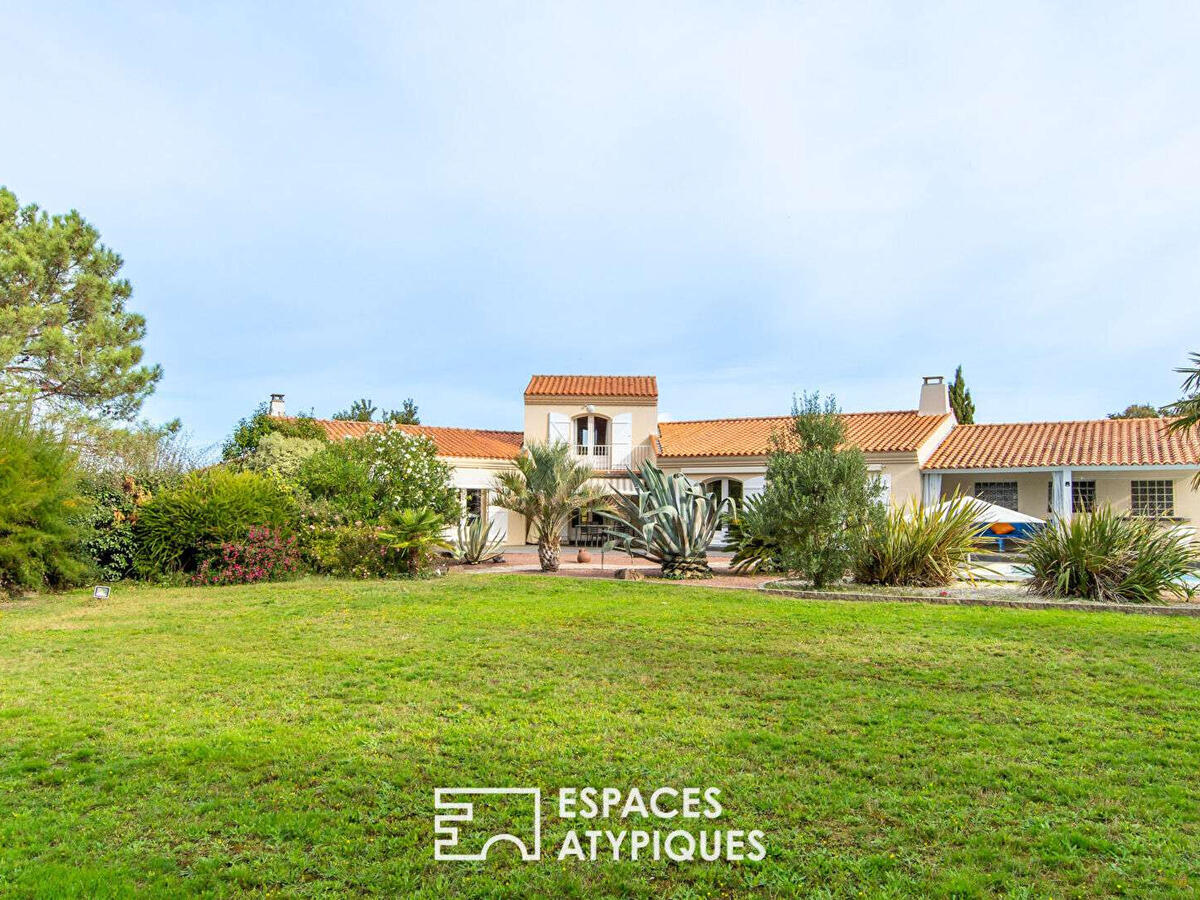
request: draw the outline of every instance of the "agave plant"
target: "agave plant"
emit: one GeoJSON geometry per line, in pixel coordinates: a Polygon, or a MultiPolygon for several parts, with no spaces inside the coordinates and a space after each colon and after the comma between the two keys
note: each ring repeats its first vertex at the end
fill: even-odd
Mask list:
{"type": "Polygon", "coordinates": [[[393,515],[387,531],[380,533],[379,537],[388,542],[391,548],[402,553],[407,563],[410,575],[418,575],[436,549],[450,549],[450,544],[442,537],[443,519],[435,512],[426,508],[400,510],[393,515]]]}
{"type": "Polygon", "coordinates": [[[486,559],[491,559],[496,556],[504,541],[503,535],[493,535],[491,522],[481,516],[473,515],[462,518],[457,528],[457,539],[452,551],[454,558],[468,564],[477,564],[486,559]]]}
{"type": "Polygon", "coordinates": [[[1121,515],[1105,505],[1088,514],[1077,514],[1069,520],[1057,519],[1049,523],[1024,545],[1024,549],[1031,578],[1030,589],[1039,594],[1055,597],[1073,597],[1112,602],[1159,602],[1163,594],[1189,598],[1195,592],[1186,579],[1197,559],[1196,545],[1191,535],[1177,527],[1165,527],[1152,520],[1121,515]]]}
{"type": "Polygon", "coordinates": [[[773,529],[761,494],[746,496],[725,520],[727,546],[735,550],[729,567],[739,574],[749,574],[779,572],[783,571],[779,540],[773,529]]]}
{"type": "Polygon", "coordinates": [[[881,523],[869,533],[863,552],[855,567],[855,581],[866,584],[921,586],[940,586],[949,584],[965,570],[973,553],[980,552],[982,527],[979,523],[978,501],[973,498],[958,495],[945,502],[932,505],[914,502],[889,510],[881,523]]]}
{"type": "Polygon", "coordinates": [[[637,471],[629,471],[636,493],[633,497],[613,493],[611,511],[599,511],[602,517],[615,524],[607,530],[618,545],[634,555],[659,563],[664,578],[687,579],[713,577],[706,552],[732,503],[705,492],[702,487],[680,473],[668,475],[647,459],[637,471]]]}

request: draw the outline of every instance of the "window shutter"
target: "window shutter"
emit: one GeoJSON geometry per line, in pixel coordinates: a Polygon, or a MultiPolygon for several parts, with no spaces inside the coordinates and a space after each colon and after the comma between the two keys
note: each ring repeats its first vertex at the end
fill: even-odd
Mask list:
{"type": "Polygon", "coordinates": [[[632,415],[628,413],[622,413],[613,417],[611,421],[612,462],[610,466],[614,469],[624,469],[631,464],[632,452],[632,415]]]}
{"type": "Polygon", "coordinates": [[[743,493],[743,497],[748,497],[762,494],[765,490],[765,476],[753,476],[744,480],[743,484],[744,488],[743,493]]]}
{"type": "Polygon", "coordinates": [[[548,439],[550,444],[559,443],[570,443],[570,419],[566,414],[551,412],[548,415],[548,439]]]}

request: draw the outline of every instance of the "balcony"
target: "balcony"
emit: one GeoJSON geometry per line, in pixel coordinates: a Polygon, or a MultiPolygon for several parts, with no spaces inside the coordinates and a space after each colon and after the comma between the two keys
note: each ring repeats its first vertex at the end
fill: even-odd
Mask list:
{"type": "MultiPolygon", "coordinates": [[[[631,449],[627,458],[613,458],[613,445],[606,444],[586,445],[574,443],[571,447],[573,457],[599,471],[624,470],[627,466],[636,469],[644,460],[653,458],[652,448],[648,445],[635,446],[631,449]]],[[[622,450],[621,457],[625,456],[622,450]]]]}

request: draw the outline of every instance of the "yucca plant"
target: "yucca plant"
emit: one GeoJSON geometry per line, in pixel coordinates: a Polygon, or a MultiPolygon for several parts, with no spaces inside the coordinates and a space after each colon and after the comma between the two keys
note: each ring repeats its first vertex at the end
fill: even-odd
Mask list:
{"type": "Polygon", "coordinates": [[[1109,602],[1156,603],[1166,594],[1178,597],[1192,597],[1195,589],[1185,581],[1197,559],[1197,547],[1189,533],[1177,527],[1163,525],[1153,520],[1119,514],[1107,505],[1087,514],[1076,514],[1069,520],[1057,519],[1049,523],[1023,546],[1032,591],[1045,596],[1086,599],[1109,602]]]}
{"type": "Polygon", "coordinates": [[[775,532],[761,495],[751,495],[745,497],[728,515],[725,522],[727,546],[735,550],[729,566],[739,574],[750,574],[779,572],[783,571],[779,539],[775,532]]]}
{"type": "Polygon", "coordinates": [[[379,537],[394,550],[403,554],[410,575],[418,575],[436,549],[449,549],[451,545],[442,535],[444,520],[435,512],[427,508],[400,510],[393,514],[386,531],[380,532],[379,537]]]}
{"type": "Polygon", "coordinates": [[[702,487],[680,473],[667,475],[648,459],[642,463],[639,471],[629,471],[636,493],[633,497],[613,493],[611,511],[601,511],[600,515],[614,525],[606,530],[618,545],[633,555],[660,563],[663,578],[690,579],[713,577],[706,552],[731,503],[705,492],[702,487]]]}
{"type": "Polygon", "coordinates": [[[557,571],[560,563],[561,533],[575,511],[596,508],[608,502],[606,490],[590,481],[595,474],[591,468],[577,461],[571,454],[570,447],[561,441],[551,444],[534,442],[527,445],[514,462],[514,470],[502,472],[495,477],[493,500],[495,504],[525,517],[528,528],[537,533],[539,561],[543,571],[557,571]]]}
{"type": "Polygon", "coordinates": [[[491,522],[482,516],[474,515],[462,518],[457,528],[457,539],[452,551],[454,558],[471,565],[496,556],[504,541],[503,536],[493,533],[491,522]]]}
{"type": "Polygon", "coordinates": [[[916,501],[889,510],[879,525],[871,529],[855,570],[855,581],[866,584],[917,586],[940,586],[950,584],[967,568],[971,554],[980,552],[982,530],[978,516],[978,500],[957,495],[946,502],[928,505],[916,501]]]}

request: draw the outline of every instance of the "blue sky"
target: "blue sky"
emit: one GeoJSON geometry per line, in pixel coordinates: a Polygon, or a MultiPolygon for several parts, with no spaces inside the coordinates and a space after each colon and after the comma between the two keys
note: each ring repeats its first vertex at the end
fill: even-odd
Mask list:
{"type": "Polygon", "coordinates": [[[365,394],[383,408],[413,395],[426,423],[519,429],[521,392],[531,372],[656,373],[662,413],[674,418],[786,413],[793,391],[822,388],[852,410],[914,407],[921,376],[964,366],[982,421],[1097,417],[1132,402],[1174,400],[1187,351],[1200,348],[1200,4],[1003,4],[614,4],[134,4],[6,3],[0,73],[5,104],[0,183],[53,212],[77,207],[125,258],[136,308],[149,318],[147,353],[166,373],[145,414],[160,421],[179,415],[199,443],[214,442],[270,391],[286,391],[289,406],[328,414],[365,394]]]}

